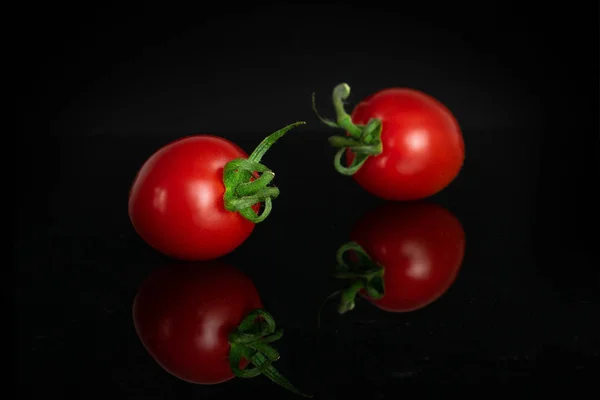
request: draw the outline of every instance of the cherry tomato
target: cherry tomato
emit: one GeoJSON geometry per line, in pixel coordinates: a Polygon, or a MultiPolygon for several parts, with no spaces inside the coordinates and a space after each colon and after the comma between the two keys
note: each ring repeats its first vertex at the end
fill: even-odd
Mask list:
{"type": "Polygon", "coordinates": [[[372,267],[371,275],[358,273],[359,283],[345,293],[348,302],[341,307],[346,310],[353,308],[353,296],[357,291],[364,298],[382,310],[393,312],[408,312],[423,308],[436,300],[446,292],[455,280],[461,266],[465,249],[465,233],[459,220],[445,208],[434,204],[422,203],[387,203],[365,214],[352,229],[350,237],[352,241],[348,252],[352,261],[362,260],[362,267],[372,267]],[[379,295],[371,297],[369,287],[372,282],[379,295]],[[358,251],[353,250],[357,244],[358,251]]]}
{"type": "Polygon", "coordinates": [[[247,158],[247,154],[241,148],[225,139],[213,136],[195,136],[176,141],[164,147],[152,155],[141,168],[131,189],[129,201],[129,214],[134,227],[138,233],[148,244],[166,255],[180,259],[196,259],[203,260],[215,258],[232,251],[247,239],[256,225],[238,213],[227,211],[223,204],[224,187],[222,177],[224,165],[235,158],[247,158]]]}
{"type": "Polygon", "coordinates": [[[147,351],[162,368],[179,379],[195,384],[218,384],[239,376],[253,377],[259,374],[257,367],[249,368],[249,362],[264,368],[263,373],[277,383],[295,392],[297,390],[270,365],[280,356],[269,344],[281,336],[281,332],[276,332],[272,317],[265,311],[259,293],[251,280],[240,271],[218,260],[205,263],[186,263],[170,265],[154,270],[140,286],[133,302],[133,321],[138,337],[147,351]],[[248,347],[249,342],[262,350],[257,352],[248,347]],[[241,334],[245,341],[235,339],[241,334]],[[236,365],[235,372],[231,365],[236,365]]]}
{"type": "Polygon", "coordinates": [[[456,178],[462,167],[465,156],[464,140],[459,124],[451,112],[440,102],[431,96],[417,90],[406,88],[388,88],[377,92],[360,101],[349,116],[343,110],[342,100],[346,99],[350,92],[349,85],[341,84],[334,91],[334,101],[338,118],[338,124],[326,121],[330,125],[346,129],[347,137],[329,139],[333,146],[340,147],[340,153],[336,157],[336,167],[340,172],[353,177],[356,182],[366,190],[377,197],[388,200],[414,200],[426,198],[444,189],[456,178]],[[344,154],[349,167],[342,166],[338,159],[344,154]]]}
{"type": "Polygon", "coordinates": [[[177,140],[156,151],[143,165],[136,176],[129,193],[129,217],[136,231],[151,247],[172,258],[183,260],[209,260],[228,254],[239,246],[250,236],[256,223],[264,220],[271,210],[271,199],[280,194],[277,188],[267,186],[274,175],[268,168],[259,163],[262,156],[271,145],[288,130],[302,122],[288,126],[267,137],[250,156],[235,144],[223,138],[210,135],[196,135],[177,140]],[[262,215],[257,215],[262,201],[266,203],[262,215]]]}

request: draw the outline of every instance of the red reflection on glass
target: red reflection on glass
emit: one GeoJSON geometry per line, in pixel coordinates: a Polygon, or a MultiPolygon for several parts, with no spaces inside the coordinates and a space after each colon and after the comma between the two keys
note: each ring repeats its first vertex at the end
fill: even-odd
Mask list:
{"type": "Polygon", "coordinates": [[[341,247],[338,253],[338,266],[335,276],[349,280],[349,286],[343,291],[339,311],[343,313],[354,308],[354,299],[357,294],[381,309],[392,312],[408,312],[422,308],[432,303],[445,293],[454,282],[462,263],[465,250],[465,233],[459,220],[445,208],[431,203],[388,203],[366,213],[353,228],[350,235],[351,242],[341,247]]]}
{"type": "Polygon", "coordinates": [[[180,379],[196,384],[215,384],[225,382],[237,376],[252,377],[263,374],[276,383],[297,394],[302,394],[276,371],[272,363],[280,357],[271,344],[282,337],[282,331],[276,328],[274,318],[265,310],[257,290],[251,279],[237,269],[219,261],[210,262],[176,263],[154,270],[140,286],[133,304],[133,319],[136,332],[146,350],[163,369],[180,379]]]}

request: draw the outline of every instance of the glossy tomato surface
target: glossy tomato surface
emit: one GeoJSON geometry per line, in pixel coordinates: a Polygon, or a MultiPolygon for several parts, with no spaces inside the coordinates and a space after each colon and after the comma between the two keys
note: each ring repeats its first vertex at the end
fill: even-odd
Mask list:
{"type": "Polygon", "coordinates": [[[208,260],[217,258],[231,252],[246,240],[252,232],[255,225],[236,212],[225,210],[223,197],[225,190],[223,179],[223,169],[228,162],[237,158],[247,158],[247,154],[235,144],[223,138],[209,135],[198,135],[180,139],[165,146],[152,155],[141,167],[131,187],[129,198],[129,216],[136,231],[148,244],[160,252],[175,259],[188,260],[208,260]]]}
{"type": "Polygon", "coordinates": [[[228,336],[253,309],[262,308],[262,303],[256,288],[250,279],[240,271],[228,265],[215,261],[207,263],[195,263],[169,266],[154,270],[139,288],[133,304],[133,319],[136,331],[142,343],[151,356],[168,372],[185,381],[201,384],[216,384],[232,379],[234,375],[229,364],[229,349],[228,336]]]}
{"type": "MultiPolygon", "coordinates": [[[[354,124],[366,124],[371,118],[379,118],[382,123],[381,139],[383,150],[381,154],[370,157],[352,177],[366,190],[379,198],[389,200],[417,200],[430,196],[442,190],[452,182],[462,167],[465,152],[463,136],[457,121],[451,112],[441,102],[426,94],[412,89],[402,88],[390,88],[378,92],[366,98],[355,107],[351,115],[354,124]]],[[[347,159],[349,163],[353,160],[354,155],[348,150],[347,159]]]]}
{"type": "Polygon", "coordinates": [[[365,214],[354,227],[351,233],[351,239],[357,242],[371,258],[384,267],[384,295],[380,300],[369,299],[363,291],[361,295],[381,309],[393,312],[407,312],[422,308],[433,302],[448,290],[454,281],[460,269],[465,251],[465,233],[459,220],[445,208],[434,204],[422,203],[388,203],[365,214]]]}

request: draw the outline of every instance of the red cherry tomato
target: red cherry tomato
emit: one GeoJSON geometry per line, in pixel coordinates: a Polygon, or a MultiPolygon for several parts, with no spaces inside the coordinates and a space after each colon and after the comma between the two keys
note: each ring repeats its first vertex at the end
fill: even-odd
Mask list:
{"type": "Polygon", "coordinates": [[[350,117],[342,121],[344,116],[349,117],[343,110],[341,103],[349,94],[349,86],[340,85],[336,88],[338,99],[336,110],[338,114],[338,127],[348,129],[347,135],[357,140],[353,145],[337,145],[345,150],[346,162],[351,166],[356,157],[364,161],[354,172],[339,166],[339,171],[352,176],[359,185],[372,194],[385,200],[413,200],[422,199],[437,193],[449,185],[458,175],[462,167],[465,155],[464,141],[460,127],[452,113],[440,102],[431,96],[416,90],[405,88],[388,88],[375,93],[362,100],[354,109],[350,117]],[[379,142],[375,133],[370,143],[357,138],[372,121],[374,132],[379,132],[379,142]],[[376,152],[372,154],[361,153],[364,149],[376,152]]]}
{"type": "Polygon", "coordinates": [[[183,260],[208,260],[217,258],[233,251],[249,237],[256,223],[266,218],[271,208],[271,199],[279,194],[277,188],[265,186],[274,176],[269,169],[258,163],[268,148],[287,131],[301,122],[286,127],[266,138],[250,156],[235,144],[223,138],[210,135],[200,135],[183,138],[167,145],[155,152],[143,165],[135,178],[129,194],[129,217],[137,233],[153,248],[170,257],[183,260]],[[256,187],[250,188],[246,185],[251,181],[267,183],[256,187]],[[240,160],[246,160],[248,165],[227,167],[240,160]],[[231,200],[229,209],[225,201],[228,185],[231,200]],[[261,217],[257,215],[263,200],[266,206],[261,217]],[[238,179],[236,174],[247,173],[246,181],[238,179]],[[259,179],[256,171],[262,174],[259,179]]]}
{"type": "Polygon", "coordinates": [[[266,368],[263,373],[275,382],[296,393],[301,394],[270,365],[280,356],[269,344],[281,336],[281,332],[276,332],[272,317],[262,309],[263,305],[258,292],[252,281],[239,270],[218,261],[206,263],[188,263],[171,265],[154,270],[139,288],[133,303],[133,319],[136,332],[145,349],[162,368],[179,379],[195,384],[219,384],[246,373],[248,377],[256,376],[259,364],[266,368]],[[258,352],[252,350],[246,343],[254,344],[258,352]],[[238,341],[235,336],[243,333],[243,341],[238,341]],[[236,365],[239,371],[234,371],[231,365],[236,365]],[[249,361],[255,365],[249,368],[249,361]],[[234,354],[235,349],[240,350],[234,354]]]}
{"type": "Polygon", "coordinates": [[[365,214],[352,230],[350,238],[362,248],[368,257],[382,268],[383,276],[383,296],[379,299],[370,297],[363,286],[359,292],[361,296],[382,310],[393,312],[408,312],[423,308],[436,300],[447,291],[454,281],[462,264],[465,248],[465,233],[459,220],[447,210],[434,204],[418,203],[388,203],[365,214]]]}
{"type": "Polygon", "coordinates": [[[203,135],[185,138],[167,145],[156,152],[145,162],[138,174],[131,189],[129,201],[129,214],[134,227],[138,233],[150,246],[167,255],[177,259],[198,260],[212,259],[231,252],[247,239],[253,231],[255,224],[236,212],[231,212],[225,209],[223,199],[225,189],[222,178],[224,166],[233,159],[249,157],[244,151],[232,142],[219,137],[203,135]]]}
{"type": "MultiPolygon", "coordinates": [[[[365,189],[376,196],[390,200],[411,200],[425,198],[442,190],[458,175],[464,160],[464,144],[462,135],[458,124],[448,109],[434,98],[415,90],[394,88],[380,91],[359,103],[352,113],[352,119],[355,124],[366,124],[371,118],[379,118],[382,122],[381,142],[383,150],[381,154],[369,158],[353,177],[365,189]]],[[[352,162],[354,155],[348,150],[348,163],[352,162]]]]}

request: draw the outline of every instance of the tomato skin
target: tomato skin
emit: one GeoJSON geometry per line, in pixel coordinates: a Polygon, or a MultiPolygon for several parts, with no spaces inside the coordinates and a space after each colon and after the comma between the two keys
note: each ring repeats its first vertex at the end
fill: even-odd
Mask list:
{"type": "Polygon", "coordinates": [[[229,253],[243,243],[251,234],[255,225],[238,213],[225,210],[223,197],[225,190],[223,179],[223,169],[228,162],[237,158],[248,158],[247,154],[235,144],[223,138],[210,135],[196,135],[177,140],[158,150],[143,164],[136,177],[131,188],[129,198],[129,217],[136,231],[148,244],[158,251],[172,258],[183,260],[211,260],[229,253]]]}
{"type": "MultiPolygon", "coordinates": [[[[200,384],[219,384],[235,377],[231,369],[228,356],[230,348],[228,336],[252,310],[263,307],[258,291],[250,279],[240,271],[226,264],[214,261],[201,264],[196,263],[164,267],[153,271],[140,287],[133,302],[133,320],[137,334],[145,348],[158,364],[169,373],[184,381],[200,384]]],[[[244,368],[248,362],[244,362],[239,366],[244,368]]]]}
{"type": "Polygon", "coordinates": [[[378,300],[369,298],[364,290],[360,292],[361,296],[382,310],[393,312],[409,312],[422,308],[432,303],[445,293],[455,280],[463,260],[465,248],[465,233],[459,220],[447,210],[434,204],[424,203],[388,203],[365,214],[352,230],[351,239],[359,244],[373,260],[384,267],[384,296],[378,300]]]}
{"type": "MultiPolygon", "coordinates": [[[[427,94],[409,88],[389,88],[378,92],[362,100],[354,109],[351,115],[354,124],[366,124],[372,118],[379,118],[382,122],[381,138],[383,150],[381,154],[369,157],[361,167],[353,176],[356,182],[373,195],[386,200],[414,200],[426,198],[440,191],[450,184],[458,174],[464,162],[464,140],[459,126],[454,116],[442,103],[427,94]]],[[[349,149],[346,153],[347,162],[352,163],[354,155],[349,149]]]]}

